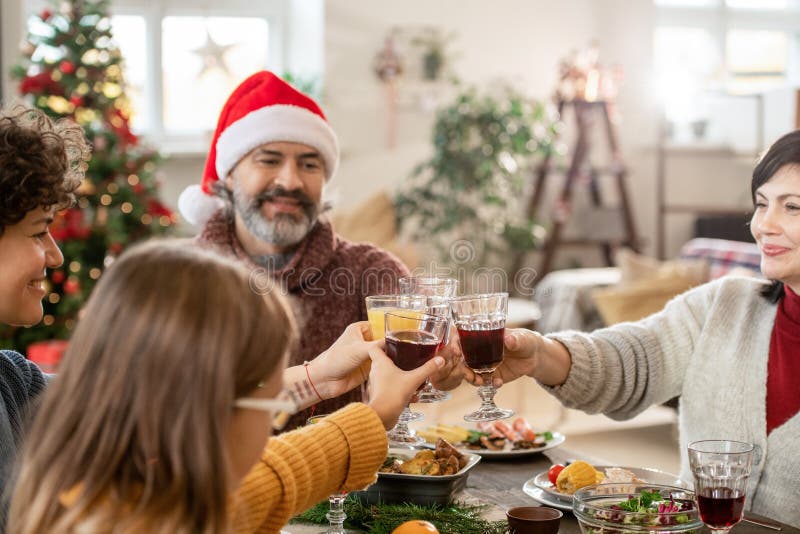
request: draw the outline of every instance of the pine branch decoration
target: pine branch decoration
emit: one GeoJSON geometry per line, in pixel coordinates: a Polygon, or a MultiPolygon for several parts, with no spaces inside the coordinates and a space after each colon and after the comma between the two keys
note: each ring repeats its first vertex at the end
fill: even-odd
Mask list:
{"type": "MultiPolygon", "coordinates": [[[[434,524],[441,534],[503,534],[508,530],[506,521],[487,521],[480,516],[487,509],[488,505],[472,505],[456,502],[446,506],[423,506],[412,504],[380,504],[370,505],[362,503],[356,496],[348,495],[344,505],[346,516],[345,527],[359,529],[372,534],[390,534],[398,525],[411,520],[426,520],[434,524]]],[[[299,521],[320,524],[327,524],[326,514],[330,508],[328,502],[324,501],[294,518],[292,522],[299,521]]]]}

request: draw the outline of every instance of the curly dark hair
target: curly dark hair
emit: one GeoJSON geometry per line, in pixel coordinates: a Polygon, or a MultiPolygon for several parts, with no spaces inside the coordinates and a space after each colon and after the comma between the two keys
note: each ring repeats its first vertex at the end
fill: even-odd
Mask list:
{"type": "Polygon", "coordinates": [[[88,167],[90,150],[82,128],[72,121],[65,119],[54,121],[41,111],[20,105],[0,109],[0,236],[6,227],[18,223],[32,210],[42,207],[46,209],[54,206],[58,209],[69,207],[74,201],[74,192],[79,186],[88,167]]]}

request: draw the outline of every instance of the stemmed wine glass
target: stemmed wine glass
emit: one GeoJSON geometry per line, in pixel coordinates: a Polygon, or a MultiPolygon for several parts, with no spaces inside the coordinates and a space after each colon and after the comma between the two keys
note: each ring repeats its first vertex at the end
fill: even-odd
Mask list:
{"type": "MultiPolygon", "coordinates": [[[[450,304],[451,299],[456,296],[458,288],[458,280],[451,278],[428,277],[422,276],[403,277],[398,280],[401,293],[423,295],[427,297],[426,310],[428,314],[448,319],[448,327],[445,332],[440,348],[444,347],[449,341],[449,326],[451,317],[450,304]]],[[[428,378],[417,396],[419,403],[429,403],[442,401],[450,398],[450,393],[435,389],[428,378]]]]}
{"type": "MultiPolygon", "coordinates": [[[[365,302],[373,341],[385,338],[385,312],[407,311],[420,315],[424,313],[426,309],[427,297],[423,295],[403,294],[404,295],[393,294],[389,295],[374,295],[365,297],[365,302]]],[[[407,404],[401,417],[406,423],[423,419],[423,414],[418,412],[412,412],[407,404]]],[[[417,402],[416,394],[412,402],[417,402]]]]}
{"type": "MultiPolygon", "coordinates": [[[[347,492],[338,492],[329,496],[329,510],[326,516],[329,522],[329,526],[327,530],[321,532],[318,534],[348,534],[344,527],[344,522],[347,516],[344,510],[344,503],[347,496],[347,492]]],[[[313,416],[307,419],[306,424],[310,425],[315,424],[327,416],[327,414],[313,416]]]]}
{"type": "Polygon", "coordinates": [[[494,402],[495,390],[490,376],[503,360],[505,321],[506,323],[508,294],[504,293],[470,295],[454,298],[451,302],[453,316],[465,362],[475,372],[482,376],[484,385],[480,386],[477,391],[483,402],[478,410],[464,416],[464,420],[472,422],[489,421],[506,418],[514,415],[513,410],[498,408],[494,402]]]}
{"type": "MultiPolygon", "coordinates": [[[[415,369],[434,357],[441,343],[448,324],[446,319],[413,311],[403,310],[385,313],[385,330],[386,352],[396,366],[403,370],[407,371],[415,369]]],[[[413,419],[407,402],[394,428],[387,432],[388,439],[391,445],[396,446],[412,447],[423,443],[424,439],[414,434],[408,427],[408,423],[413,419]]]]}
{"type": "Polygon", "coordinates": [[[744,508],[747,482],[751,467],[754,448],[753,444],[744,442],[725,440],[705,440],[692,442],[688,446],[688,452],[690,467],[693,475],[698,508],[702,520],[712,532],[722,534],[726,533],[741,520],[744,508]]]}

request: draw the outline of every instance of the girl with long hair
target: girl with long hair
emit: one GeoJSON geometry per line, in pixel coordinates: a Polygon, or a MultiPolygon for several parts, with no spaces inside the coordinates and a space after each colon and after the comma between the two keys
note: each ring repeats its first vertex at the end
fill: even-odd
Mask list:
{"type": "Polygon", "coordinates": [[[385,428],[392,426],[406,401],[427,376],[444,363],[438,357],[411,373],[398,370],[375,344],[370,349],[371,405],[352,404],[327,417],[325,422],[269,439],[273,413],[284,403],[275,399],[284,388],[283,377],[286,355],[295,339],[293,321],[281,297],[275,291],[262,295],[250,289],[247,272],[238,264],[210,252],[174,242],[151,242],[128,251],[105,273],[84,310],[57,377],[47,392],[26,448],[10,510],[9,531],[13,533],[69,532],[172,533],[275,532],[293,515],[337,491],[358,489],[371,483],[387,451],[385,428]]]}

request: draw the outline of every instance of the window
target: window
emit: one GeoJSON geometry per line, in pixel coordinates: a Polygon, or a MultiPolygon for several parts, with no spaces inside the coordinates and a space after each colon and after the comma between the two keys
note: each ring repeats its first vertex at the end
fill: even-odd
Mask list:
{"type": "Polygon", "coordinates": [[[714,140],[736,145],[730,138],[738,134],[728,127],[731,116],[738,116],[754,132],[771,119],[758,115],[764,113],[763,95],[789,90],[800,83],[800,0],[655,0],[657,20],[654,36],[654,68],[667,119],[679,128],[684,125],[684,140],[698,140],[701,131],[715,134],[714,140]]]}
{"type": "Polygon", "coordinates": [[[240,82],[255,71],[266,68],[282,74],[290,73],[300,81],[318,83],[322,71],[323,21],[324,0],[228,0],[221,2],[206,0],[115,0],[112,7],[112,33],[122,53],[127,95],[133,107],[132,127],[167,152],[205,152],[219,112],[225,99],[240,82]]]}

